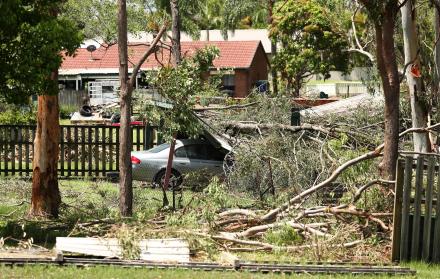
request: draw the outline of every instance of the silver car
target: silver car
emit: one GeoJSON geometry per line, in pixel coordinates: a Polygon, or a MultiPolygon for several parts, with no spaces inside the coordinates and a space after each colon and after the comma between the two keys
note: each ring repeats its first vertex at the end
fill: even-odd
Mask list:
{"type": "MultiPolygon", "coordinates": [[[[220,148],[215,147],[207,141],[201,140],[176,140],[176,143],[172,169],[171,186],[178,186],[182,183],[184,175],[191,172],[202,172],[212,176],[223,173],[223,161],[227,152],[220,148]]],[[[146,151],[137,151],[131,153],[131,158],[133,173],[133,179],[141,181],[151,182],[155,185],[162,185],[164,180],[169,153],[170,148],[170,144],[165,143],[146,151]]]]}

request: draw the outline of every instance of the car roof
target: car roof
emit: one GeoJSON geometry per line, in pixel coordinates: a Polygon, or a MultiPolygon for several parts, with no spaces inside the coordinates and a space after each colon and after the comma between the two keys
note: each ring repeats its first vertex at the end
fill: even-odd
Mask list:
{"type": "Polygon", "coordinates": [[[208,141],[203,139],[179,139],[175,141],[180,144],[182,145],[199,144],[206,144],[210,145],[212,144],[208,141]]]}

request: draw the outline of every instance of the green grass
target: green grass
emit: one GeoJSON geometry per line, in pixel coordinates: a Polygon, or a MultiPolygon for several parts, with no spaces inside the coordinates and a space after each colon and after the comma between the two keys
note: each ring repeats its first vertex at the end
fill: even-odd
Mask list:
{"type": "Polygon", "coordinates": [[[338,278],[342,279],[347,278],[373,278],[377,279],[386,278],[422,278],[430,279],[439,278],[440,270],[440,265],[435,265],[431,266],[426,264],[419,263],[405,264],[418,272],[417,275],[413,276],[363,275],[308,275],[310,274],[298,275],[268,274],[240,272],[212,272],[189,270],[173,269],[163,270],[153,269],[153,270],[138,268],[98,267],[89,267],[83,268],[48,266],[36,266],[14,267],[0,266],[0,278],[61,278],[65,279],[72,278],[162,278],[201,278],[205,279],[232,278],[254,279],[265,278],[338,278]]]}

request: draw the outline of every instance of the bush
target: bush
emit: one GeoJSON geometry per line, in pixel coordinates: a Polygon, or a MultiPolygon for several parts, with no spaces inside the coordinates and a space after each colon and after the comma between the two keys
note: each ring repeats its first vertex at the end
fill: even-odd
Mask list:
{"type": "Polygon", "coordinates": [[[77,110],[77,108],[75,106],[63,105],[61,106],[60,107],[60,118],[63,119],[70,119],[72,113],[76,112],[77,110]]]}
{"type": "Polygon", "coordinates": [[[0,124],[19,125],[24,125],[35,124],[36,122],[36,114],[31,111],[28,111],[17,109],[10,108],[5,111],[1,112],[0,113],[0,124]]]}

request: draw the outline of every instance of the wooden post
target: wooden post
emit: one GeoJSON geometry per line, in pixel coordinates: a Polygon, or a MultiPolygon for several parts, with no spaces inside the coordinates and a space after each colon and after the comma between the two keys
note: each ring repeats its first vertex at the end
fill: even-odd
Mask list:
{"type": "Polygon", "coordinates": [[[409,242],[409,224],[410,216],[409,218],[410,212],[410,200],[412,184],[412,174],[413,170],[412,167],[413,163],[413,159],[410,155],[405,158],[405,166],[404,185],[403,192],[401,221],[400,250],[400,261],[407,261],[409,258],[408,254],[409,242]]]}
{"type": "Polygon", "coordinates": [[[429,159],[428,168],[427,183],[425,197],[425,207],[424,222],[423,239],[422,254],[422,258],[424,261],[428,261],[430,256],[431,236],[432,200],[433,192],[434,176],[434,172],[435,162],[434,157],[430,156],[429,159]]]}
{"type": "Polygon", "coordinates": [[[411,255],[411,260],[419,260],[419,254],[420,248],[419,246],[421,215],[421,207],[422,193],[423,183],[424,161],[424,156],[419,156],[417,160],[416,179],[414,204],[414,208],[413,225],[412,232],[411,255]]]}
{"type": "Polygon", "coordinates": [[[398,160],[396,171],[395,195],[394,205],[393,220],[392,245],[392,261],[397,262],[400,260],[400,248],[401,240],[400,236],[401,232],[402,214],[402,200],[403,192],[404,172],[404,168],[402,160],[398,160]]]}
{"type": "Polygon", "coordinates": [[[439,168],[437,175],[437,186],[436,191],[437,195],[436,196],[436,214],[434,232],[433,249],[432,262],[438,263],[440,260],[440,165],[439,168]]]}

